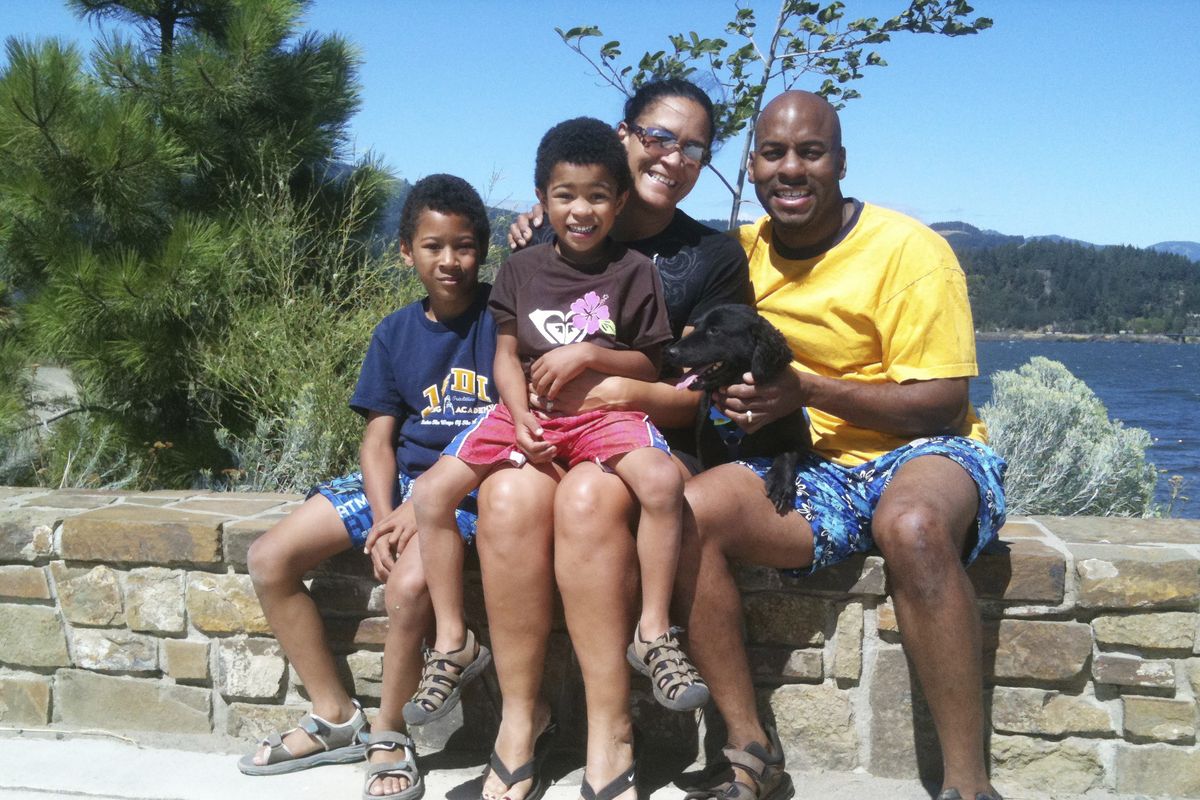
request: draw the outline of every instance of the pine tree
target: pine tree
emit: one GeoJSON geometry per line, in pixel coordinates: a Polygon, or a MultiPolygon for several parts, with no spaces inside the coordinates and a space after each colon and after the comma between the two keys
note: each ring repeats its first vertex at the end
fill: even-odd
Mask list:
{"type": "MultiPolygon", "coordinates": [[[[200,354],[222,340],[231,327],[234,305],[260,296],[266,303],[275,284],[269,266],[252,258],[239,222],[246,200],[282,183],[295,206],[305,209],[317,232],[349,236],[349,247],[365,240],[373,214],[382,206],[389,178],[369,159],[349,168],[341,164],[348,120],[357,108],[356,58],[347,42],[336,36],[297,33],[304,3],[293,0],[70,0],[80,16],[117,23],[117,28],[98,40],[88,63],[73,45],[9,38],[0,79],[0,277],[20,301],[8,307],[31,354],[69,366],[92,413],[121,430],[131,446],[172,443],[170,459],[154,458],[157,480],[179,481],[216,455],[212,427],[253,427],[237,397],[201,397],[200,354]],[[349,229],[345,222],[350,204],[356,206],[349,229]]],[[[328,287],[325,266],[314,259],[300,264],[293,281],[328,287]]]]}

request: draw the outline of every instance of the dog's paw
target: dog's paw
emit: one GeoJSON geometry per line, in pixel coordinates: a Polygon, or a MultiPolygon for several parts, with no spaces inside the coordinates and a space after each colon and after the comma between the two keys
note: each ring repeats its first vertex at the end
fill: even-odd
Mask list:
{"type": "Polygon", "coordinates": [[[765,479],[767,496],[777,512],[781,516],[785,515],[794,508],[796,490],[792,475],[772,467],[765,479]]]}

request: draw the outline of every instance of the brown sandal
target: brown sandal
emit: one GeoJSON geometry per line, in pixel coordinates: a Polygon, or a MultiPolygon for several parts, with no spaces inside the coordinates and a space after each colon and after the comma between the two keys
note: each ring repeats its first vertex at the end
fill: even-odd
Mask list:
{"type": "Polygon", "coordinates": [[[773,756],[761,743],[753,742],[743,749],[727,747],[722,751],[728,762],[728,767],[742,770],[752,780],[753,785],[738,779],[736,773],[731,780],[710,788],[691,791],[686,794],[684,800],[788,800],[794,796],[795,791],[791,777],[785,770],[783,749],[777,734],[773,728],[767,728],[770,748],[775,751],[773,756]]]}
{"type": "Polygon", "coordinates": [[[671,628],[653,641],[647,642],[641,639],[640,630],[635,628],[634,638],[627,651],[627,661],[640,673],[650,678],[655,699],[666,708],[677,711],[690,711],[704,706],[710,698],[708,687],[683,650],[676,637],[677,628],[671,628]]]}
{"type": "Polygon", "coordinates": [[[472,631],[467,630],[465,644],[459,649],[448,654],[426,648],[424,665],[418,690],[401,711],[405,720],[409,725],[422,725],[443,717],[459,703],[462,687],[481,674],[492,659],[488,648],[478,643],[472,631]]]}

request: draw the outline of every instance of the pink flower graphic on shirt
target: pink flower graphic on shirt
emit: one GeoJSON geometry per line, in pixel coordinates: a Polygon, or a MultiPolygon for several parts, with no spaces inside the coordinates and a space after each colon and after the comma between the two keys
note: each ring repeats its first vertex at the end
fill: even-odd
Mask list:
{"type": "Polygon", "coordinates": [[[609,295],[599,296],[595,291],[589,291],[581,298],[574,301],[570,306],[572,324],[579,329],[584,330],[586,334],[591,335],[602,329],[608,332],[610,328],[615,329],[611,322],[610,310],[606,304],[609,295]]]}

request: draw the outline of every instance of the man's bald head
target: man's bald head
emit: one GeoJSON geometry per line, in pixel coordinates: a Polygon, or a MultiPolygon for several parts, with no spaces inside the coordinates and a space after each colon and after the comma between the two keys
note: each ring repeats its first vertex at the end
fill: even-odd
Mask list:
{"type": "Polygon", "coordinates": [[[759,200],[771,218],[776,239],[794,249],[814,247],[832,238],[839,230],[843,221],[843,199],[839,182],[845,175],[845,152],[841,142],[841,128],[836,110],[823,98],[810,92],[789,91],[772,100],[761,112],[755,128],[755,148],[749,161],[749,174],[759,200]]]}
{"type": "Polygon", "coordinates": [[[817,120],[829,126],[834,146],[840,149],[842,145],[840,119],[836,109],[823,97],[810,91],[792,90],[783,93],[771,100],[761,111],[755,127],[755,136],[757,141],[763,128],[768,124],[774,123],[777,115],[787,120],[806,118],[817,120]]]}

